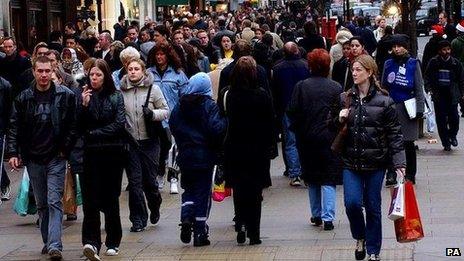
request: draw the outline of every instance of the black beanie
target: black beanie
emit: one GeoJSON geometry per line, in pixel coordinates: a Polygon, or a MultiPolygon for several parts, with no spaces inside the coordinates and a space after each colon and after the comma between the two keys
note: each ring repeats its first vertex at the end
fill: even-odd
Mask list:
{"type": "Polygon", "coordinates": [[[409,49],[409,36],[408,36],[404,34],[393,34],[391,40],[392,45],[399,45],[407,49],[409,49]]]}

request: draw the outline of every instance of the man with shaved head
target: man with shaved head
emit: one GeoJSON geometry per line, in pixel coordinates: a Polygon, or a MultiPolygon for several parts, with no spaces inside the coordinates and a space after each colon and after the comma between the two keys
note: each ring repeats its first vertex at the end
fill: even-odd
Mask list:
{"type": "Polygon", "coordinates": [[[287,42],[283,48],[284,58],[273,67],[272,80],[272,90],[274,95],[275,109],[279,120],[282,124],[282,148],[284,161],[286,169],[284,175],[290,177],[290,186],[300,186],[301,184],[300,176],[301,172],[301,167],[296,146],[295,135],[289,128],[289,120],[285,112],[291,98],[294,87],[296,83],[309,77],[309,71],[307,62],[303,59],[302,59],[300,50],[297,44],[293,42],[287,42]]]}
{"type": "Polygon", "coordinates": [[[110,51],[110,47],[113,41],[112,37],[111,37],[110,33],[106,32],[102,32],[99,36],[98,38],[98,42],[100,49],[100,50],[95,53],[94,56],[96,58],[104,59],[108,64],[112,72],[113,71],[118,70],[121,64],[119,60],[119,57],[113,57],[110,51]]]}

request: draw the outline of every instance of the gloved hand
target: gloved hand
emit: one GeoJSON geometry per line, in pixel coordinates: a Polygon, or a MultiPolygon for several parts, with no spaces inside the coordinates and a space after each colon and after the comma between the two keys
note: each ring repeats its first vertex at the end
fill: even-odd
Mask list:
{"type": "Polygon", "coordinates": [[[149,119],[153,118],[153,111],[149,108],[146,106],[142,106],[143,108],[143,112],[145,116],[151,118],[149,119]]]}
{"type": "Polygon", "coordinates": [[[417,120],[418,119],[422,119],[424,117],[424,113],[422,112],[417,112],[416,115],[417,120]]]}

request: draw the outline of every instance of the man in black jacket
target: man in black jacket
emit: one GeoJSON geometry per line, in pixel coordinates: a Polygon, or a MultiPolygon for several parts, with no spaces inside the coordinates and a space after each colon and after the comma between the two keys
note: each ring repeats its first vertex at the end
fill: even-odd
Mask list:
{"type": "Polygon", "coordinates": [[[218,48],[214,47],[212,43],[209,38],[208,33],[204,30],[199,30],[197,33],[197,38],[198,38],[200,42],[201,50],[208,58],[210,63],[217,64],[219,60],[219,55],[218,57],[217,52],[218,48]]]}
{"type": "Polygon", "coordinates": [[[29,60],[19,55],[17,51],[16,41],[10,37],[6,37],[3,42],[3,48],[5,52],[6,56],[0,60],[0,76],[7,80],[12,86],[12,96],[15,97],[20,92],[21,76],[22,73],[31,67],[31,64],[29,60]]]}
{"type": "Polygon", "coordinates": [[[64,86],[55,85],[51,79],[53,70],[50,59],[46,55],[38,58],[34,61],[33,68],[35,80],[28,89],[21,92],[13,103],[7,135],[9,163],[14,170],[18,170],[22,162],[27,168],[39,212],[39,221],[44,246],[42,250],[43,254],[48,253],[52,260],[61,260],[62,243],[61,239],[62,229],[63,206],[61,200],[63,195],[66,166],[66,159],[75,142],[76,131],[75,120],[75,111],[76,105],[74,93],[64,86]]]}
{"type": "MultiPolygon", "coordinates": [[[[6,131],[8,125],[12,99],[11,98],[11,86],[9,82],[4,79],[5,78],[0,77],[0,150],[2,150],[0,160],[4,160],[4,153],[3,149],[6,144],[4,144],[6,131]]],[[[0,206],[2,202],[10,199],[10,181],[8,176],[3,166],[1,172],[1,186],[0,184],[1,192],[1,197],[0,206]]]]}
{"type": "Polygon", "coordinates": [[[355,36],[359,36],[364,40],[365,44],[365,49],[369,54],[370,56],[376,50],[377,46],[377,41],[372,31],[366,26],[364,17],[358,17],[357,20],[358,27],[356,29],[355,36]]]}
{"type": "Polygon", "coordinates": [[[451,44],[446,40],[442,40],[439,44],[438,55],[432,58],[426,68],[424,75],[424,82],[426,90],[431,92],[434,103],[435,112],[438,131],[441,141],[445,151],[450,151],[452,146],[456,147],[459,144],[456,138],[459,128],[459,118],[457,106],[459,102],[463,100],[464,92],[464,74],[463,67],[457,59],[451,56],[451,44]]]}

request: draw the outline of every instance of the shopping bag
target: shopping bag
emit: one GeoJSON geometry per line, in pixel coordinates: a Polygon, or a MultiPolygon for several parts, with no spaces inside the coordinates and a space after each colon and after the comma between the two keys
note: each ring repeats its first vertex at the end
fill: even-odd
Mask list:
{"type": "Polygon", "coordinates": [[[404,217],[404,183],[399,183],[394,189],[392,194],[392,198],[389,211],[388,218],[393,221],[404,217]]]}
{"type": "Polygon", "coordinates": [[[214,174],[214,182],[212,195],[212,199],[217,202],[221,202],[227,197],[231,195],[231,189],[226,187],[225,184],[225,180],[223,168],[221,165],[219,165],[215,167],[214,174]]]}
{"type": "Polygon", "coordinates": [[[75,214],[77,209],[76,198],[76,194],[74,190],[73,185],[74,184],[72,175],[70,169],[68,168],[65,175],[65,181],[63,197],[63,210],[64,214],[75,214]]]}
{"type": "Polygon", "coordinates": [[[394,221],[395,230],[396,238],[398,242],[403,243],[417,241],[424,237],[423,227],[421,221],[418,206],[416,199],[413,184],[409,181],[404,182],[404,201],[405,203],[404,207],[405,209],[404,218],[400,218],[394,221]]]}
{"type": "Polygon", "coordinates": [[[82,205],[82,195],[79,176],[80,175],[76,174],[76,205],[78,206],[82,205]]]}
{"type": "Polygon", "coordinates": [[[35,204],[29,200],[29,191],[30,181],[27,170],[28,169],[24,168],[23,175],[19,188],[15,202],[13,206],[13,210],[19,215],[21,216],[25,216],[29,214],[32,215],[36,213],[37,213],[37,208],[35,204]]]}
{"type": "Polygon", "coordinates": [[[416,104],[416,98],[410,98],[412,99],[405,100],[404,103],[406,110],[410,119],[412,119],[416,118],[417,111],[416,104]]]}
{"type": "Polygon", "coordinates": [[[424,114],[426,118],[426,124],[427,132],[432,133],[434,132],[437,125],[436,122],[435,114],[433,108],[433,102],[431,98],[430,94],[425,94],[425,110],[424,114]]]}

